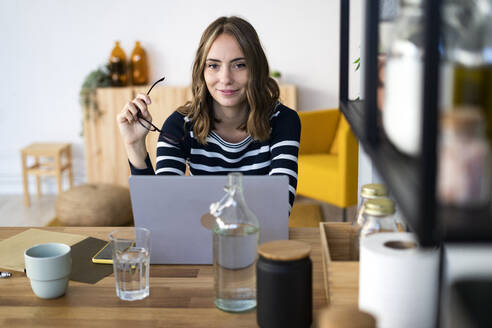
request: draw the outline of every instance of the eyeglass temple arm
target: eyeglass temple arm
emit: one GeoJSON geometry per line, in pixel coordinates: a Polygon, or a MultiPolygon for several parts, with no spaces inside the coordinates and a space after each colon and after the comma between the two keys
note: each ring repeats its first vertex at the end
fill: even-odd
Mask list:
{"type": "Polygon", "coordinates": [[[150,88],[147,93],[148,96],[149,94],[155,85],[165,80],[165,77],[162,77],[162,78],[156,81],[150,88]]]}
{"type": "MultiPolygon", "coordinates": [[[[146,95],[148,96],[153,88],[154,88],[154,86],[161,82],[165,80],[165,77],[162,77],[162,78],[153,83],[153,84],[147,92],[146,95]]],[[[137,117],[139,118],[143,118],[142,114],[140,110],[138,110],[137,117]]],[[[150,124],[151,124],[151,123],[144,119],[146,121],[150,124]]]]}

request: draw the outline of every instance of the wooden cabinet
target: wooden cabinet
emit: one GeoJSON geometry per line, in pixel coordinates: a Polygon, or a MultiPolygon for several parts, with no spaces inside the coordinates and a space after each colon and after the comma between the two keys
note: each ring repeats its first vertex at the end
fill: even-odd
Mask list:
{"type": "MultiPolygon", "coordinates": [[[[126,151],[121,138],[116,120],[116,116],[126,103],[132,99],[137,93],[146,92],[148,87],[122,87],[118,88],[99,88],[96,95],[100,113],[84,113],[84,129],[85,149],[86,179],[88,183],[112,183],[123,186],[128,186],[128,178],[130,174],[126,151]]],[[[152,103],[149,107],[155,125],[161,127],[166,118],[178,107],[184,104],[191,99],[191,89],[187,87],[180,87],[164,86],[154,88],[151,95],[152,103]]],[[[280,85],[280,99],[282,103],[293,109],[297,109],[296,90],[295,85],[280,85]]],[[[149,132],[146,142],[147,148],[152,162],[155,168],[155,157],[158,132],[149,132]]]]}

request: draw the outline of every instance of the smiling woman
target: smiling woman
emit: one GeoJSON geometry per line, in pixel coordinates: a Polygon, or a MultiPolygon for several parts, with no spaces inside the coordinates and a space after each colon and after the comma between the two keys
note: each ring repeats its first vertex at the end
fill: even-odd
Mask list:
{"type": "Polygon", "coordinates": [[[279,88],[277,84],[269,75],[269,66],[256,31],[248,22],[240,17],[220,17],[207,27],[201,38],[193,66],[192,81],[192,100],[179,108],[164,122],[157,146],[156,168],[155,173],[144,145],[148,129],[139,123],[140,116],[151,123],[152,119],[147,107],[151,102],[149,95],[141,94],[124,106],[117,118],[118,123],[127,151],[132,174],[161,174],[184,175],[188,164],[190,175],[225,175],[231,172],[239,172],[249,175],[287,175],[289,179],[289,203],[293,204],[297,183],[297,162],[300,134],[300,122],[297,113],[278,102],[279,88]]]}
{"type": "Polygon", "coordinates": [[[223,139],[233,142],[238,142],[247,137],[247,132],[236,128],[246,121],[248,113],[248,104],[246,100],[246,90],[249,76],[247,68],[246,59],[237,41],[233,36],[226,34],[221,34],[212,45],[207,56],[204,77],[207,87],[207,89],[213,100],[216,133],[220,135],[223,139]]]}

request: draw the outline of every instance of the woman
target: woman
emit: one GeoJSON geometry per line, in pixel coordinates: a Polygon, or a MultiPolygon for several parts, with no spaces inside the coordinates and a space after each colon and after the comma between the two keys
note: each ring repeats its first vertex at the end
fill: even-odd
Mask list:
{"type": "Polygon", "coordinates": [[[300,121],[296,112],[279,103],[279,88],[275,81],[269,77],[269,66],[256,32],[250,24],[242,18],[234,17],[219,17],[203,33],[194,61],[192,77],[192,101],[177,109],[164,123],[159,138],[157,148],[156,169],[154,173],[145,145],[145,138],[148,132],[137,116],[140,111],[143,118],[150,122],[152,118],[146,106],[152,102],[146,94],[140,94],[125,106],[117,117],[118,124],[128,155],[132,174],[158,174],[183,175],[188,163],[191,175],[218,174],[225,174],[236,171],[248,175],[287,175],[289,179],[289,200],[291,207],[295,197],[297,181],[297,160],[300,135],[300,121]]]}

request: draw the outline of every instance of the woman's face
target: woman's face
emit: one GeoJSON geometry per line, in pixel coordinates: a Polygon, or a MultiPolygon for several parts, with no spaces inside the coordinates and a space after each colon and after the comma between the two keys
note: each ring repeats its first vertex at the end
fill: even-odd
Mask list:
{"type": "Polygon", "coordinates": [[[214,103],[227,108],[237,108],[245,104],[246,98],[246,88],[248,80],[248,69],[246,65],[246,59],[238,43],[234,37],[228,34],[221,34],[213,43],[206,58],[206,62],[204,72],[204,78],[209,92],[214,99],[214,103]]]}

